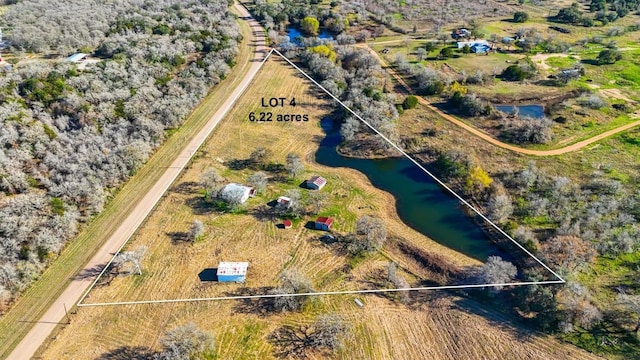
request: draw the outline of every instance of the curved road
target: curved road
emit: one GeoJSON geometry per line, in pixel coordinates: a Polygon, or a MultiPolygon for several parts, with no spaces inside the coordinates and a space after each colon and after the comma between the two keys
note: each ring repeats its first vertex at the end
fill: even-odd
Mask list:
{"type": "MultiPolygon", "coordinates": [[[[538,150],[522,148],[517,146],[502,142],[485,133],[442,111],[434,106],[428,101],[418,95],[419,102],[443,118],[482,139],[496,146],[519,153],[527,155],[540,156],[550,156],[559,155],[575,151],[605,138],[634,127],[640,125],[640,120],[633,122],[599,134],[587,139],[562,148],[547,150],[538,150]]],[[[380,63],[388,69],[388,71],[404,89],[406,94],[414,94],[408,85],[395,71],[392,67],[387,64],[385,60],[381,58],[377,52],[372,49],[367,45],[359,46],[366,49],[381,62],[380,63]]]]}
{"type": "MultiPolygon", "coordinates": [[[[200,146],[207,138],[216,126],[231,108],[253,79],[259,69],[267,49],[265,45],[265,37],[261,26],[253,19],[245,8],[236,3],[235,7],[245,21],[249,22],[255,46],[254,59],[248,71],[240,83],[234,90],[229,92],[229,96],[220,108],[210,119],[200,132],[194,137],[153,187],[102,247],[86,265],[83,271],[90,273],[91,269],[109,262],[114,254],[118,252],[129,238],[137,229],[172,183],[176,179],[200,146]]],[[[6,359],[22,360],[31,358],[55,328],[59,324],[65,320],[65,306],[76,304],[95,279],[89,278],[76,279],[72,281],[59,298],[55,300],[46,312],[6,359]]]]}

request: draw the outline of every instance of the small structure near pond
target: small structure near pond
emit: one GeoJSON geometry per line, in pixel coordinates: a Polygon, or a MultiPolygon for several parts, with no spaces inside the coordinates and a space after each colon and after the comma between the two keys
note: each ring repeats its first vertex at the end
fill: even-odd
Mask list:
{"type": "Polygon", "coordinates": [[[332,218],[326,217],[318,217],[316,221],[315,222],[315,229],[329,231],[334,221],[332,218]]]}
{"type": "Polygon", "coordinates": [[[305,187],[309,189],[318,190],[322,189],[327,183],[326,179],[320,176],[314,176],[305,181],[305,187]]]}
{"type": "Polygon", "coordinates": [[[246,279],[246,274],[249,264],[248,262],[220,262],[218,266],[216,275],[219,282],[229,282],[244,283],[246,279]]]}

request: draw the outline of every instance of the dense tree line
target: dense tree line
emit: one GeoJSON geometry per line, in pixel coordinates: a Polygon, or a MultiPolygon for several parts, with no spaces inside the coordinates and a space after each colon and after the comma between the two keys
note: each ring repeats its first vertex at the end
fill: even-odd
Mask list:
{"type": "Polygon", "coordinates": [[[59,51],[85,46],[94,47],[101,60],[80,70],[70,62],[23,61],[15,65],[12,71],[0,74],[0,221],[0,296],[6,299],[36,278],[46,263],[76,232],[78,224],[101,210],[112,189],[118,186],[140,167],[165,137],[165,130],[177,127],[211,87],[225,77],[234,63],[240,34],[235,19],[227,10],[228,2],[223,0],[184,2],[176,0],[148,2],[131,1],[99,2],[52,2],[35,0],[21,2],[8,10],[5,20],[14,26],[7,35],[14,47],[32,51],[44,51],[54,47],[59,51]],[[31,43],[42,38],[46,47],[31,43]]]}
{"type": "MultiPolygon", "coordinates": [[[[301,54],[300,59],[320,83],[325,88],[342,101],[375,128],[391,139],[397,138],[394,120],[398,117],[395,97],[385,92],[385,86],[389,80],[388,75],[380,66],[376,58],[364,50],[346,46],[337,45],[335,48],[336,58],[335,62],[324,56],[308,50],[301,54]]],[[[383,139],[377,136],[363,138],[362,134],[370,134],[370,131],[355,117],[345,111],[341,128],[341,133],[347,144],[352,143],[361,144],[371,142],[373,147],[386,148],[387,144],[383,139]]]]}

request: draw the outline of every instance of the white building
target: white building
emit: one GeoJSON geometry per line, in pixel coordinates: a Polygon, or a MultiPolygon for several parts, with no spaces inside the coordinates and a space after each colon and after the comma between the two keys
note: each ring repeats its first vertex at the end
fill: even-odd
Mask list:
{"type": "Polygon", "coordinates": [[[230,183],[223,188],[219,196],[224,200],[228,202],[233,202],[237,201],[240,203],[244,203],[251,197],[255,196],[255,189],[251,187],[242,185],[235,183],[230,183]]]}

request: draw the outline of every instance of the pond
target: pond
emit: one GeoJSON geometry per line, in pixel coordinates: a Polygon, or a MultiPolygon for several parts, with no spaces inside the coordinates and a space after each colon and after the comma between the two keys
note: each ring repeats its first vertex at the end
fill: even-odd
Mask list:
{"type": "Polygon", "coordinates": [[[426,174],[406,158],[378,159],[360,159],[343,157],[337,153],[336,148],[341,142],[341,137],[330,119],[322,119],[321,124],[326,134],[316,154],[316,161],[321,164],[333,167],[345,167],[355,169],[363,173],[369,178],[373,185],[394,195],[399,216],[405,224],[443,245],[484,262],[489,255],[496,255],[506,258],[510,257],[492,244],[484,233],[474,221],[463,212],[459,201],[443,189],[426,174]]]}
{"type": "MultiPolygon", "coordinates": [[[[291,42],[300,45],[300,41],[296,39],[302,36],[303,38],[303,36],[300,30],[296,29],[297,28],[289,27],[291,28],[287,28],[287,33],[285,34],[289,37],[291,42]]],[[[333,36],[325,30],[321,30],[321,31],[317,37],[320,39],[327,40],[333,40],[333,36]]]]}
{"type": "Polygon", "coordinates": [[[494,105],[496,109],[509,114],[512,114],[518,111],[520,117],[528,117],[532,118],[537,119],[544,117],[544,109],[543,105],[535,104],[530,104],[526,105],[494,105]]]}

